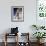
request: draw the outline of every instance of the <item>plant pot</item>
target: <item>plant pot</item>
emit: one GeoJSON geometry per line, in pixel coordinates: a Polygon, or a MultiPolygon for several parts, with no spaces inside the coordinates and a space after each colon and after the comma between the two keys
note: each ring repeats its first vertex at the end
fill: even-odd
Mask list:
{"type": "Polygon", "coordinates": [[[43,43],[45,39],[39,39],[36,41],[40,44],[43,43]]]}
{"type": "Polygon", "coordinates": [[[40,43],[44,43],[44,40],[46,39],[40,39],[40,43]]]}
{"type": "Polygon", "coordinates": [[[40,39],[37,39],[37,43],[40,43],[40,39]]]}

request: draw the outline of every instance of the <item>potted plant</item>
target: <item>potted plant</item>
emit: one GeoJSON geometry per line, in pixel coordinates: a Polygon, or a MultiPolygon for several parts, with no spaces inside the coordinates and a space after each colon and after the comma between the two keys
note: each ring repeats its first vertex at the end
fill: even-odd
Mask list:
{"type": "Polygon", "coordinates": [[[43,38],[46,38],[43,36],[46,36],[45,34],[46,34],[45,32],[36,32],[33,34],[37,39],[38,43],[42,43],[39,41],[43,38]]]}

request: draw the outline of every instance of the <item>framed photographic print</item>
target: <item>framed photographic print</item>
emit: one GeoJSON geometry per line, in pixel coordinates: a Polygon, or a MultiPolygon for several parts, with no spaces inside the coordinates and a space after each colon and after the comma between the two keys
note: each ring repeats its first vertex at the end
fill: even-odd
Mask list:
{"type": "Polygon", "coordinates": [[[14,22],[23,22],[24,20],[24,6],[11,6],[11,21],[14,22]]]}

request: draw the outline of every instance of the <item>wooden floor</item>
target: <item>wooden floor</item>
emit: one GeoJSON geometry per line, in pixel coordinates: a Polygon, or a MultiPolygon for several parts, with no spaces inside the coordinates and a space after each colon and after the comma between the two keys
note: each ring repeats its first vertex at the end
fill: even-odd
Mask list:
{"type": "MultiPolygon", "coordinates": [[[[10,44],[9,42],[7,46],[15,46],[15,42],[13,43],[11,42],[10,44]]],[[[30,43],[30,46],[37,46],[37,43],[32,43],[34,42],[30,43]]],[[[4,46],[4,45],[3,41],[2,44],[0,41],[0,46],[4,46]]],[[[43,43],[45,44],[40,46],[46,46],[46,43],[43,43]]],[[[24,44],[24,46],[25,46],[25,45],[24,44]]]]}

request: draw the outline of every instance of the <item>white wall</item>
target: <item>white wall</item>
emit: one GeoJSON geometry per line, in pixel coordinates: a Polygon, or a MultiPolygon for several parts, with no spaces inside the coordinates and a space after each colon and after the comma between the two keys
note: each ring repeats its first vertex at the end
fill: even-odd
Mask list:
{"type": "MultiPolygon", "coordinates": [[[[32,31],[30,27],[32,24],[36,24],[36,0],[0,0],[0,34],[4,33],[8,28],[14,27],[18,26],[19,27],[19,31],[22,32],[30,32],[30,35],[32,35],[32,31]],[[24,22],[11,22],[11,6],[24,6],[24,22]]],[[[8,31],[7,30],[7,32],[8,32],[8,31]]]]}

